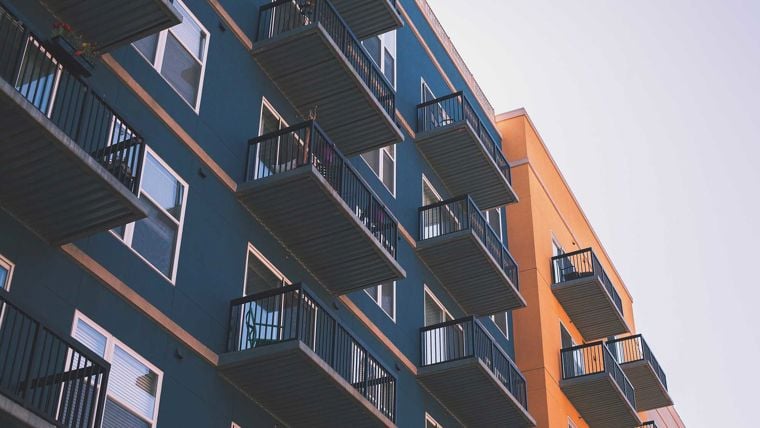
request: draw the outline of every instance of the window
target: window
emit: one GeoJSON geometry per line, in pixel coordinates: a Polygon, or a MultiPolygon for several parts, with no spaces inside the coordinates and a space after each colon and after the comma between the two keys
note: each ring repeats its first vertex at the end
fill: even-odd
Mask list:
{"type": "Polygon", "coordinates": [[[383,310],[391,319],[395,321],[396,309],[396,281],[389,281],[379,285],[365,289],[367,293],[383,310]]]}
{"type": "Polygon", "coordinates": [[[424,325],[428,326],[453,320],[453,318],[443,305],[425,285],[424,292],[424,325]]]}
{"type": "Polygon", "coordinates": [[[197,112],[199,109],[209,41],[209,33],[192,14],[186,6],[179,0],[172,0],[174,7],[179,11],[183,18],[181,23],[175,26],[137,41],[133,45],[185,101],[197,112]]]}
{"type": "Polygon", "coordinates": [[[380,149],[362,154],[361,156],[393,196],[395,197],[396,191],[396,146],[392,145],[380,149]]]}
{"type": "Polygon", "coordinates": [[[422,103],[423,103],[434,100],[436,98],[434,94],[427,83],[422,78],[421,80],[421,94],[420,99],[422,103]]]}
{"type": "Polygon", "coordinates": [[[426,413],[425,416],[425,428],[443,428],[443,426],[438,423],[433,417],[426,413]]]}
{"type": "MultiPolygon", "coordinates": [[[[288,134],[288,138],[281,136],[268,138],[256,145],[256,169],[254,173],[256,179],[268,177],[274,174],[291,170],[303,164],[306,152],[303,141],[299,138],[290,138],[295,134],[288,134]]],[[[265,98],[262,102],[259,131],[259,135],[269,134],[288,127],[287,123],[265,98]]]]}
{"type": "Polygon", "coordinates": [[[77,311],[75,315],[72,336],[89,349],[111,363],[111,368],[107,390],[102,423],[102,428],[151,428],[156,426],[163,373],[96,324],[77,311]]]}
{"type": "Polygon", "coordinates": [[[508,339],[510,338],[509,333],[509,321],[508,312],[504,312],[502,313],[498,313],[491,316],[492,321],[494,322],[497,327],[504,335],[508,339]]]}
{"type": "Polygon", "coordinates": [[[188,190],[188,185],[159,158],[150,148],[146,148],[138,197],[145,202],[148,209],[147,217],[114,230],[113,232],[148,263],[173,283],[175,279],[188,190]]]}
{"type": "Polygon", "coordinates": [[[485,216],[488,223],[496,234],[499,240],[503,242],[502,223],[501,218],[502,208],[498,207],[483,212],[484,216],[485,216]]]}
{"type": "Polygon", "coordinates": [[[362,43],[369,55],[378,67],[383,73],[393,88],[396,88],[396,68],[395,64],[396,52],[396,30],[363,40],[362,43]]]}
{"type": "Polygon", "coordinates": [[[1,288],[7,291],[10,289],[10,285],[14,268],[14,265],[7,259],[0,254],[0,288],[1,288]]]}
{"type": "Polygon", "coordinates": [[[291,282],[265,257],[251,244],[249,243],[247,253],[243,295],[245,296],[276,288],[291,282]]]}

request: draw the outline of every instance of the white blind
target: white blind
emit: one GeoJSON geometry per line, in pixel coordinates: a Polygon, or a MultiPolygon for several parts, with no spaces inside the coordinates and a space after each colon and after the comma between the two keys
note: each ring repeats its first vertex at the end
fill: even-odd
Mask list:
{"type": "Polygon", "coordinates": [[[105,351],[107,342],[107,338],[80,318],[77,322],[74,338],[101,357],[105,357],[105,351]]]}
{"type": "Polygon", "coordinates": [[[153,421],[154,411],[158,386],[158,375],[117,345],[116,344],[111,362],[112,366],[109,381],[109,393],[117,398],[121,402],[127,404],[145,419],[153,421]]]}

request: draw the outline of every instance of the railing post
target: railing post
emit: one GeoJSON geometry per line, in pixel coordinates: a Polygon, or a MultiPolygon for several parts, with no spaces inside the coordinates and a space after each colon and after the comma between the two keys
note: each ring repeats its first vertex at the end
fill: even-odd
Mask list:
{"type": "Polygon", "coordinates": [[[31,376],[32,364],[34,360],[34,356],[36,351],[37,342],[41,327],[39,323],[30,320],[35,330],[29,355],[28,364],[26,372],[23,381],[25,386],[21,392],[21,397],[24,402],[31,406],[31,401],[28,397],[27,394],[31,387],[31,376]]]}
{"type": "Polygon", "coordinates": [[[476,356],[475,349],[475,336],[474,331],[475,333],[474,326],[474,320],[472,317],[469,321],[470,325],[470,331],[471,351],[471,356],[476,356]]]}
{"type": "Polygon", "coordinates": [[[331,354],[330,359],[331,357],[331,367],[337,365],[336,346],[338,331],[338,327],[336,319],[332,318],[333,325],[332,332],[331,354]]]}
{"type": "Polygon", "coordinates": [[[103,415],[106,398],[106,394],[109,377],[110,369],[106,370],[104,366],[104,370],[99,389],[97,405],[95,415],[94,426],[97,427],[101,424],[103,415]]]}
{"type": "Polygon", "coordinates": [[[296,323],[296,340],[302,340],[301,333],[301,314],[303,303],[303,298],[304,298],[303,294],[304,292],[302,288],[295,290],[298,292],[297,297],[296,323]]]}
{"type": "Polygon", "coordinates": [[[91,90],[89,85],[83,84],[85,92],[82,98],[82,105],[80,109],[76,128],[73,134],[73,139],[75,143],[86,149],[84,145],[81,141],[81,133],[88,102],[91,98],[91,90]]]}
{"type": "Polygon", "coordinates": [[[368,383],[369,377],[368,356],[368,352],[365,348],[364,351],[364,361],[363,363],[364,367],[363,394],[366,398],[368,395],[368,383]]]}

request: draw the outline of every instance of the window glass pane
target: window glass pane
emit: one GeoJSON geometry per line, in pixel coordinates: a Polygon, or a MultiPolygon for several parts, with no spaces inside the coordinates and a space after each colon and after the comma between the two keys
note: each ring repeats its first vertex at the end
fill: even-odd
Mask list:
{"type": "Polygon", "coordinates": [[[394,293],[395,285],[394,281],[392,282],[383,284],[380,288],[381,294],[380,299],[380,305],[383,310],[391,317],[395,317],[394,309],[395,303],[395,291],[394,293]]]}
{"type": "Polygon", "coordinates": [[[107,338],[91,326],[81,319],[78,319],[73,337],[99,356],[104,357],[105,355],[105,350],[107,343],[107,338]]]}
{"type": "Polygon", "coordinates": [[[493,316],[494,322],[499,329],[509,339],[508,321],[507,312],[502,313],[498,313],[493,316]]]}
{"type": "Polygon", "coordinates": [[[427,85],[423,83],[422,88],[422,102],[432,101],[435,97],[431,90],[430,89],[427,85]]]}
{"type": "Polygon", "coordinates": [[[282,280],[253,253],[248,253],[248,259],[245,290],[245,296],[259,292],[276,288],[282,285],[282,280]]]}
{"type": "Polygon", "coordinates": [[[0,288],[6,289],[7,291],[7,281],[9,274],[9,269],[4,266],[0,266],[0,288]]]}
{"type": "Polygon", "coordinates": [[[173,269],[174,255],[178,232],[178,225],[161,212],[149,201],[142,198],[146,203],[148,210],[148,217],[135,222],[132,243],[132,248],[140,254],[167,277],[171,277],[173,269]]]}
{"type": "Polygon", "coordinates": [[[260,128],[260,135],[267,134],[279,130],[281,126],[281,122],[279,118],[271,111],[265,106],[262,110],[262,114],[260,128]]]}
{"type": "Polygon", "coordinates": [[[172,3],[176,9],[181,13],[183,18],[181,23],[171,28],[171,32],[189,49],[196,58],[203,60],[203,54],[205,42],[205,34],[196,21],[192,18],[184,7],[176,2],[172,3]]]}
{"type": "Polygon", "coordinates": [[[106,400],[103,418],[102,428],[150,428],[151,424],[143,420],[133,413],[111,399],[110,398],[106,400]]]}
{"type": "Polygon", "coordinates": [[[380,37],[376,36],[365,40],[362,42],[365,48],[375,63],[380,67],[381,63],[381,42],[380,37]]]}
{"type": "Polygon", "coordinates": [[[425,293],[424,306],[425,304],[425,326],[429,326],[431,325],[440,323],[445,321],[445,314],[441,307],[438,305],[428,293],[425,293]]]}
{"type": "Polygon", "coordinates": [[[168,33],[167,37],[161,73],[185,100],[193,106],[195,106],[200,83],[201,65],[179,43],[172,33],[168,33]]]}
{"type": "Polygon", "coordinates": [[[375,150],[373,151],[362,154],[362,156],[376,175],[379,177],[380,175],[380,150],[375,150]]]}
{"type": "Polygon", "coordinates": [[[364,289],[375,302],[379,302],[379,286],[373,286],[375,287],[371,287],[364,289]]]}
{"type": "Polygon", "coordinates": [[[117,345],[114,350],[108,388],[110,394],[114,395],[120,402],[127,404],[140,416],[149,420],[153,420],[158,384],[158,375],[117,345]]]}
{"type": "Polygon", "coordinates": [[[52,99],[54,87],[59,66],[47,53],[43,52],[37,43],[30,40],[24,55],[22,64],[15,87],[22,95],[38,109],[44,113],[47,113],[52,99]]]}
{"type": "Polygon", "coordinates": [[[184,192],[184,186],[177,180],[175,176],[160,164],[160,163],[152,154],[148,153],[146,159],[141,187],[143,192],[147,193],[153,201],[179,221],[181,214],[182,203],[184,192]]]}
{"type": "Polygon", "coordinates": [[[134,47],[140,52],[152,63],[154,63],[157,49],[159,34],[161,33],[155,33],[133,43],[134,47]]]}
{"type": "Polygon", "coordinates": [[[383,71],[386,77],[391,84],[391,85],[395,87],[395,61],[388,50],[384,50],[384,66],[383,71]]]}
{"type": "Polygon", "coordinates": [[[487,217],[489,224],[494,231],[497,235],[500,241],[502,240],[501,227],[501,220],[500,211],[497,207],[496,209],[492,209],[487,211],[487,217]]]}
{"type": "Polygon", "coordinates": [[[383,171],[382,180],[385,185],[389,190],[393,192],[395,188],[395,174],[394,161],[392,157],[390,156],[386,150],[382,150],[383,158],[383,171]]]}

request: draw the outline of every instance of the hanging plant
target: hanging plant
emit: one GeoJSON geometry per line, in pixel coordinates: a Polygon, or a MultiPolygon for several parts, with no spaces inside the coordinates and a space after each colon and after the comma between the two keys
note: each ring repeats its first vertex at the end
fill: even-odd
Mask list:
{"type": "Polygon", "coordinates": [[[98,53],[95,44],[86,41],[82,35],[73,30],[69,24],[59,21],[54,24],[51,36],[53,38],[60,38],[66,41],[71,46],[73,51],[71,54],[76,57],[81,57],[91,63],[95,61],[98,53]]]}

